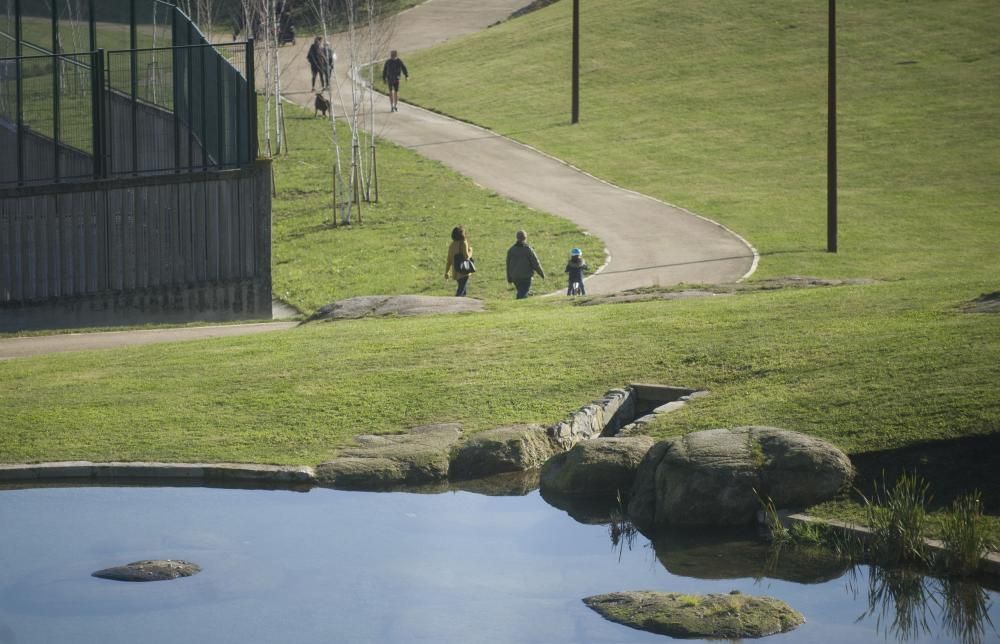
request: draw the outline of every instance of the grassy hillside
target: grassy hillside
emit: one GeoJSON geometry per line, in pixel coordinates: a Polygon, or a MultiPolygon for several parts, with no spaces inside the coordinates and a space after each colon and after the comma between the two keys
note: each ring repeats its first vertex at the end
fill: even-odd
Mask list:
{"type": "Polygon", "coordinates": [[[662,436],[705,428],[751,424],[776,425],[821,436],[852,452],[894,448],[921,441],[990,433],[1000,430],[996,385],[1000,380],[1000,358],[995,317],[957,312],[949,299],[929,300],[904,284],[758,292],[703,300],[572,307],[565,298],[494,302],[487,314],[338,322],[255,336],[0,362],[0,405],[6,412],[0,431],[0,462],[72,459],[225,460],[315,464],[360,433],[381,433],[430,422],[461,421],[470,432],[513,422],[552,423],[613,387],[635,381],[668,383],[711,390],[711,395],[672,415],[656,432],[662,436]]]}
{"type": "Polygon", "coordinates": [[[406,84],[404,98],[475,122],[541,148],[602,177],[717,219],[749,239],[764,254],[758,277],[793,274],[944,280],[970,296],[976,289],[960,285],[968,274],[994,279],[1000,264],[995,245],[983,241],[1000,237],[1000,112],[1000,48],[997,40],[1000,6],[990,0],[838,2],[838,44],[840,143],[840,254],[826,254],[826,4],[784,0],[771,2],[624,0],[581,3],[581,120],[570,126],[570,2],[566,1],[479,34],[406,58],[420,80],[406,84]]]}
{"type": "Polygon", "coordinates": [[[842,3],[842,253],[825,254],[824,138],[824,12],[797,2],[758,3],[626,0],[585,3],[583,122],[568,126],[567,16],[568,1],[431,53],[406,57],[420,82],[409,82],[404,96],[501,130],[617,182],[682,205],[734,227],[764,252],[759,277],[790,274],[880,278],[880,284],[758,292],[696,300],[583,307],[559,298],[513,302],[502,281],[502,253],[514,228],[527,226],[549,270],[570,246],[583,244],[592,257],[600,246],[570,226],[495,197],[408,152],[386,146],[380,152],[381,199],[359,227],[330,228],[323,122],[299,115],[288,120],[292,155],[276,162],[274,258],[276,292],[307,310],[342,297],[364,293],[451,292],[442,275],[449,228],[466,223],[482,267],[469,291],[488,300],[487,314],[335,323],[262,336],[0,362],[0,462],[86,458],[317,463],[361,432],[390,432],[426,422],[459,420],[472,432],[510,422],[552,423],[607,390],[636,380],[708,389],[713,393],[650,429],[658,437],[718,426],[769,424],[821,436],[854,453],[1000,432],[1000,320],[996,315],[963,313],[960,304],[998,287],[998,60],[992,5],[986,1],[842,3]]]}

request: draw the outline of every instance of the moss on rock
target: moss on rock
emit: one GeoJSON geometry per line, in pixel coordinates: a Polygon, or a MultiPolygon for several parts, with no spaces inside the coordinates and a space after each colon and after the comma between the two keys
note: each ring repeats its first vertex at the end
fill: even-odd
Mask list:
{"type": "Polygon", "coordinates": [[[805,621],[803,616],[778,599],[764,596],[751,596],[738,593],[697,595],[648,591],[629,591],[604,594],[585,598],[584,603],[607,619],[641,630],[681,638],[714,638],[729,639],[761,637],[794,629],[805,621]]]}

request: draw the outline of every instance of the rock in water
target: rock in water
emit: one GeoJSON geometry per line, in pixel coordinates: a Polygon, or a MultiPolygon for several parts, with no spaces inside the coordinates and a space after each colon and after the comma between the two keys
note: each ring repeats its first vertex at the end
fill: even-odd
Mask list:
{"type": "Polygon", "coordinates": [[[647,591],[631,591],[604,594],[585,598],[584,603],[607,619],[640,630],[681,638],[701,638],[724,639],[757,638],[794,629],[805,621],[802,615],[780,600],[764,596],[751,596],[738,593],[698,595],[647,591]]]}
{"type": "Polygon", "coordinates": [[[799,433],[775,428],[751,426],[700,431],[658,443],[652,447],[638,466],[629,504],[629,516],[641,530],[653,529],[669,524],[677,526],[737,525],[753,523],[761,506],[761,498],[770,498],[778,509],[803,508],[829,500],[850,483],[854,470],[847,455],[827,442],[799,433]]]}
{"type": "Polygon", "coordinates": [[[140,582],[170,580],[194,575],[201,571],[201,567],[196,564],[182,560],[144,560],[93,572],[92,576],[100,578],[121,581],[140,582]]]}

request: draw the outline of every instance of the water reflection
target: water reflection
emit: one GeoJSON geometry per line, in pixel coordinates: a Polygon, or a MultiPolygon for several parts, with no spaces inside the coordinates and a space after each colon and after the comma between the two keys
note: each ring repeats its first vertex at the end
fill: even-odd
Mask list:
{"type": "Polygon", "coordinates": [[[579,601],[586,596],[619,590],[647,589],[690,594],[739,592],[779,597],[807,616],[807,624],[780,637],[784,644],[847,641],[856,644],[911,638],[910,642],[985,642],[997,639],[993,623],[1000,622],[995,589],[922,578],[915,585],[861,565],[844,578],[849,564],[827,552],[800,548],[770,549],[751,532],[667,532],[651,540],[615,512],[619,504],[566,504],[564,513],[553,509],[527,482],[505,477],[495,486],[436,494],[349,493],[318,489],[307,493],[185,488],[94,488],[21,490],[0,493],[0,643],[125,644],[140,630],[149,644],[173,644],[180,641],[244,642],[304,640],[366,642],[602,643],[663,642],[663,638],[605,621],[579,601]],[[127,585],[91,578],[90,572],[110,564],[153,557],[189,559],[203,565],[203,574],[163,584],[127,585]]]}
{"type": "MultiPolygon", "coordinates": [[[[910,642],[933,633],[934,613],[940,613],[940,625],[945,634],[964,644],[983,644],[987,635],[996,636],[997,632],[988,613],[992,604],[985,589],[976,582],[963,579],[939,579],[926,576],[918,571],[902,568],[889,569],[878,566],[869,566],[867,578],[867,609],[858,617],[858,621],[874,616],[877,630],[886,637],[901,642],[910,642]]],[[[855,596],[859,595],[859,581],[856,568],[850,574],[848,586],[855,596]]]]}
{"type": "Polygon", "coordinates": [[[621,507],[578,499],[553,499],[547,496],[546,500],[581,522],[591,523],[605,521],[612,548],[621,560],[623,553],[637,547],[652,548],[663,567],[672,574],[703,579],[777,579],[803,584],[822,584],[847,576],[848,588],[855,599],[864,598],[867,606],[855,623],[873,618],[876,630],[888,640],[906,642],[945,637],[964,644],[980,644],[997,639],[998,632],[990,616],[992,605],[989,592],[975,580],[931,577],[919,571],[904,568],[858,567],[847,557],[823,547],[765,542],[755,533],[726,530],[685,530],[665,531],[650,540],[633,525],[621,507]]]}

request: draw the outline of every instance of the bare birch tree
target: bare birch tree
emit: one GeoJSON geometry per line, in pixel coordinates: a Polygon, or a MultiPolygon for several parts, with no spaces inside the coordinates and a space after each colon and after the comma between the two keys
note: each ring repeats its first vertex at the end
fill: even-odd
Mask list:
{"type": "Polygon", "coordinates": [[[310,5],[321,29],[324,43],[329,43],[336,24],[335,17],[340,16],[346,29],[338,33],[339,55],[331,72],[331,81],[324,91],[331,104],[331,143],[334,149],[333,176],[334,205],[333,223],[350,224],[356,210],[359,221],[362,201],[371,201],[373,189],[376,195],[374,96],[372,88],[379,50],[383,50],[390,31],[390,22],[380,19],[377,2],[373,0],[310,0],[310,5]],[[350,135],[350,151],[343,150],[338,136],[336,115],[339,108],[350,135]],[[336,64],[346,65],[348,89],[346,93],[336,74],[336,64]]]}

